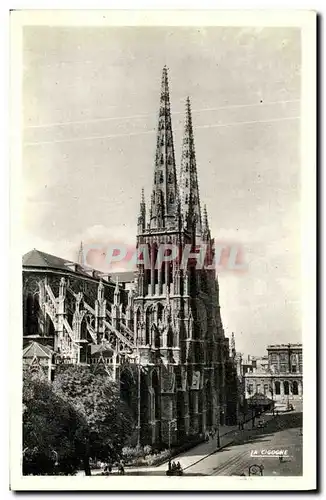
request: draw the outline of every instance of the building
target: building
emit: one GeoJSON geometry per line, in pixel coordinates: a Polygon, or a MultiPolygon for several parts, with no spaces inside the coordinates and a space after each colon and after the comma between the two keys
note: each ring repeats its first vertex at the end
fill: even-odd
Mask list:
{"type": "Polygon", "coordinates": [[[156,445],[189,441],[190,438],[202,435],[209,428],[237,422],[238,402],[237,376],[234,358],[229,352],[229,340],[225,337],[220,314],[218,283],[214,265],[214,241],[211,236],[206,207],[201,211],[190,101],[186,102],[186,112],[179,181],[177,177],[173,138],[167,69],[163,68],[152,191],[148,207],[142,191],[137,234],[137,248],[148,253],[150,264],[138,263],[135,280],[121,285],[100,273],[77,264],[34,250],[25,256],[23,266],[24,292],[24,342],[30,353],[30,342],[35,343],[32,352],[46,354],[50,352],[37,348],[36,344],[48,346],[52,354],[39,361],[36,353],[33,358],[24,356],[24,364],[31,369],[45,370],[50,378],[54,378],[57,367],[62,363],[78,363],[91,364],[103,370],[120,383],[122,396],[130,406],[138,423],[138,442],[156,445]],[[198,269],[192,261],[183,267],[181,257],[188,247],[194,253],[199,244],[207,248],[204,267],[198,269]],[[178,258],[168,262],[163,259],[156,266],[161,250],[170,246],[178,248],[178,258]]]}
{"type": "Polygon", "coordinates": [[[248,365],[245,365],[246,371],[244,371],[245,389],[245,396],[247,400],[256,394],[262,394],[267,397],[273,399],[276,403],[280,403],[284,404],[296,402],[302,402],[303,396],[303,371],[302,344],[281,344],[277,345],[269,345],[267,348],[268,356],[260,359],[264,361],[257,364],[256,359],[256,366],[250,370],[247,369],[248,365]]]}
{"type": "Polygon", "coordinates": [[[241,364],[242,366],[242,374],[248,373],[252,373],[257,370],[261,370],[265,371],[268,367],[268,356],[261,356],[263,357],[248,355],[248,357],[246,358],[242,358],[241,364]]]}

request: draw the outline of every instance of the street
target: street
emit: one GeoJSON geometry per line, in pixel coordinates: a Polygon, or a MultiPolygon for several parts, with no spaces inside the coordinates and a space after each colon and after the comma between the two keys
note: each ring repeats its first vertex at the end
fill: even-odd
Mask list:
{"type": "Polygon", "coordinates": [[[274,420],[269,421],[264,429],[249,430],[235,437],[234,441],[221,450],[211,455],[185,470],[184,474],[213,475],[234,475],[249,474],[249,467],[254,464],[263,466],[263,476],[277,476],[302,475],[302,437],[301,433],[302,425],[302,413],[291,413],[280,415],[274,420]],[[287,450],[287,454],[281,462],[278,456],[266,454],[268,450],[271,454],[271,450],[287,450]],[[263,458],[258,455],[263,454],[263,458]]]}
{"type": "MultiPolygon", "coordinates": [[[[291,412],[276,416],[270,415],[265,415],[266,424],[264,428],[252,428],[252,423],[249,421],[244,431],[240,431],[236,428],[232,428],[221,436],[221,449],[216,452],[216,440],[211,440],[207,443],[203,443],[184,453],[174,458],[174,462],[180,461],[185,476],[204,475],[228,476],[233,475],[249,475],[249,467],[253,465],[263,466],[263,476],[298,476],[302,474],[302,412],[291,412]],[[287,450],[287,454],[281,462],[278,455],[266,455],[273,452],[277,452],[279,450],[287,450]]],[[[167,462],[157,467],[125,467],[125,475],[165,475],[167,468],[167,462]]],[[[93,475],[97,475],[101,471],[93,471],[93,475]]],[[[113,475],[118,473],[114,470],[113,475]]]]}

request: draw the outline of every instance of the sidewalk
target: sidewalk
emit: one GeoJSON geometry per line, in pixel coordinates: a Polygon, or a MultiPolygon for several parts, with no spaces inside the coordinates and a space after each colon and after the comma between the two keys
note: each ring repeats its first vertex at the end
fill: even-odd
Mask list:
{"type": "MultiPolygon", "coordinates": [[[[173,461],[177,462],[179,461],[183,470],[187,469],[203,459],[229,444],[244,431],[253,429],[252,423],[252,419],[244,423],[244,430],[239,430],[238,426],[220,426],[220,447],[217,449],[217,437],[210,439],[209,442],[202,443],[191,449],[173,458],[173,461]]],[[[260,418],[264,418],[265,422],[266,422],[274,418],[272,414],[267,416],[265,412],[260,418]]],[[[165,469],[166,471],[168,460],[166,462],[157,467],[156,470],[160,470],[165,469]]],[[[257,424],[259,418],[255,417],[255,424],[257,424]]]]}
{"type": "MultiPolygon", "coordinates": [[[[238,426],[220,426],[220,447],[217,449],[217,437],[210,438],[209,442],[204,442],[185,452],[173,457],[172,461],[176,462],[180,462],[182,468],[184,471],[222,448],[233,442],[235,438],[242,434],[245,431],[252,430],[252,419],[244,423],[244,430],[239,430],[238,426]]],[[[168,460],[158,466],[125,467],[125,474],[150,473],[161,473],[167,469],[168,460]]],[[[266,414],[266,413],[261,416],[267,422],[275,417],[271,414],[266,414]]],[[[101,471],[93,471],[94,476],[101,471]]],[[[256,416],[255,423],[260,419],[256,416]]]]}

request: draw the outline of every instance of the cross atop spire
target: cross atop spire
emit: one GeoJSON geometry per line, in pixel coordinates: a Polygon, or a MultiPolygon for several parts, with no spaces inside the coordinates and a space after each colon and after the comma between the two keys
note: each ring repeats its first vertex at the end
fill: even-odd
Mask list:
{"type": "Polygon", "coordinates": [[[150,228],[169,228],[174,226],[176,209],[177,209],[177,180],[175,162],[172,127],[167,67],[164,66],[162,74],[159,115],[157,134],[157,140],[155,161],[153,191],[151,197],[150,224],[150,228]]]}
{"type": "Polygon", "coordinates": [[[202,227],[200,206],[199,191],[197,173],[195,150],[191,111],[190,98],[187,96],[186,103],[186,108],[183,141],[182,148],[180,182],[181,202],[181,210],[184,220],[188,222],[191,226],[196,222],[196,234],[200,236],[202,227]]]}

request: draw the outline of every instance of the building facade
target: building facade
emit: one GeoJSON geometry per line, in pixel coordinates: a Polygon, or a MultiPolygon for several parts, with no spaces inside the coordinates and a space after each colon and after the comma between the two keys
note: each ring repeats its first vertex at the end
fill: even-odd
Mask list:
{"type": "Polygon", "coordinates": [[[246,399],[250,399],[254,394],[262,394],[267,397],[272,399],[277,403],[288,404],[286,403],[301,402],[303,399],[303,367],[302,344],[280,344],[278,345],[269,345],[267,348],[268,355],[260,359],[254,368],[248,369],[248,365],[245,365],[244,380],[245,378],[245,395],[246,399]]]}
{"type": "MultiPolygon", "coordinates": [[[[115,284],[107,277],[82,265],[68,262],[35,250],[25,257],[23,272],[24,278],[24,341],[31,352],[39,352],[34,343],[50,346],[52,354],[50,377],[55,376],[56,366],[61,363],[79,363],[101,365],[109,375],[120,382],[122,396],[132,408],[138,423],[139,442],[155,444],[186,442],[190,437],[202,435],[206,430],[220,425],[237,423],[238,399],[236,364],[223,329],[220,312],[218,283],[214,263],[214,241],[211,236],[206,207],[201,210],[190,102],[187,98],[179,180],[176,171],[167,69],[163,68],[152,190],[148,207],[142,192],[137,233],[137,247],[144,260],[138,259],[135,281],[130,286],[115,284]],[[196,253],[199,246],[206,249],[203,266],[198,267],[196,258],[187,260],[186,266],[183,259],[186,252],[196,253]],[[166,259],[166,253],[177,247],[177,254],[173,260],[166,259]]],[[[24,363],[34,369],[37,364],[37,356],[24,358],[24,363]]]]}

